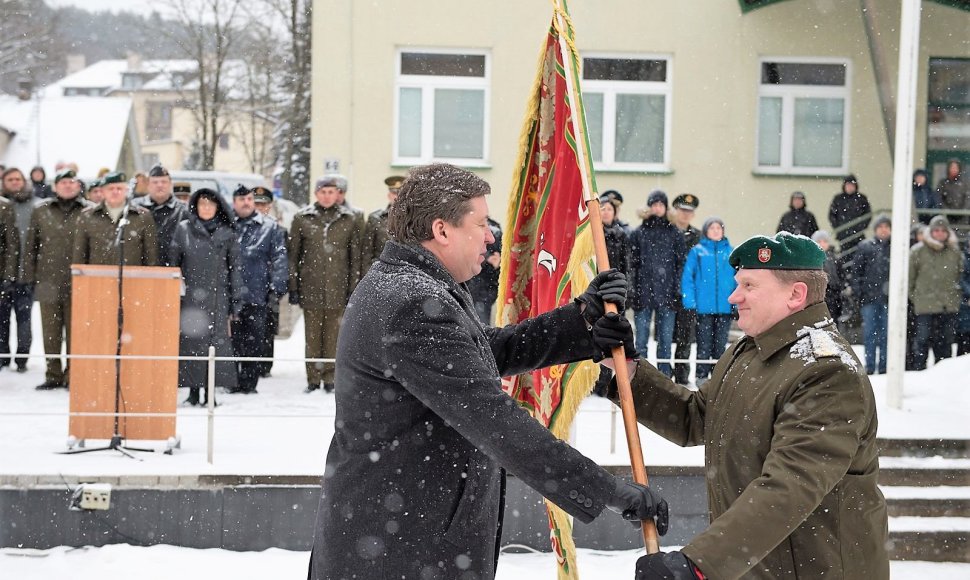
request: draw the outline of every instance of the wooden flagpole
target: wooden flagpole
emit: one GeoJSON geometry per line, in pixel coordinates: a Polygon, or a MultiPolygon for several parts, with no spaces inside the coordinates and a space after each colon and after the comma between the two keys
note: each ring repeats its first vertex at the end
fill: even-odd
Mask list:
{"type": "MultiPolygon", "coordinates": [[[[614,348],[612,352],[620,401],[634,481],[647,486],[648,481],[635,413],[630,379],[623,345],[614,348]]],[[[571,118],[577,145],[576,151],[586,200],[598,271],[602,272],[610,268],[598,197],[591,189],[591,180],[588,173],[587,156],[587,140],[581,121],[581,115],[574,113],[571,118]]],[[[562,15],[569,16],[564,0],[552,0],[555,10],[560,48],[566,73],[565,77],[568,95],[573,106],[582,106],[575,85],[575,50],[567,36],[562,15]]],[[[659,552],[659,542],[655,523],[651,520],[645,520],[640,523],[646,552],[650,554],[659,552]]],[[[605,310],[610,313],[617,313],[617,308],[612,303],[605,303],[605,310]]]]}

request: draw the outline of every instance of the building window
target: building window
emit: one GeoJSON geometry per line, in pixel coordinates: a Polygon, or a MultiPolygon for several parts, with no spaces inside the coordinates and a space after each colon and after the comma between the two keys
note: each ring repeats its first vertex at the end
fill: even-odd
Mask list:
{"type": "Polygon", "coordinates": [[[582,85],[590,145],[595,169],[602,170],[669,171],[671,74],[669,57],[636,56],[585,55],[582,61],[582,85]]]}
{"type": "Polygon", "coordinates": [[[409,165],[438,161],[446,161],[465,166],[481,166],[487,162],[488,138],[487,134],[490,66],[489,54],[479,51],[446,52],[434,50],[410,50],[398,52],[396,88],[394,151],[395,164],[409,165]]]}
{"type": "Polygon", "coordinates": [[[773,59],[760,61],[758,121],[756,153],[756,171],[760,173],[836,175],[847,173],[848,165],[848,128],[850,63],[846,60],[818,59],[773,59]]]}
{"type": "Polygon", "coordinates": [[[146,126],[145,137],[147,141],[158,141],[171,139],[172,135],[172,124],[173,106],[171,102],[166,102],[150,101],[146,103],[146,126]]]}
{"type": "Polygon", "coordinates": [[[129,90],[136,90],[141,88],[144,83],[144,77],[139,73],[122,73],[122,89],[129,90]]]}
{"type": "Polygon", "coordinates": [[[228,150],[230,146],[230,139],[228,133],[220,133],[218,137],[218,146],[220,150],[228,150]]]}

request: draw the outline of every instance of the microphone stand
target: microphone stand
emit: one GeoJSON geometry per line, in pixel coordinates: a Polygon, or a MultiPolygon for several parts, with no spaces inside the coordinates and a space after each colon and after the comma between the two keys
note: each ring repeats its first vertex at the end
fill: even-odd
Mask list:
{"type": "MultiPolygon", "coordinates": [[[[123,293],[124,251],[125,229],[128,224],[128,214],[131,201],[126,201],[116,228],[115,244],[118,248],[118,296],[117,319],[117,333],[115,367],[115,400],[113,424],[113,434],[108,445],[103,447],[63,451],[62,454],[75,454],[108,450],[115,450],[132,459],[138,459],[129,452],[154,452],[154,449],[130,447],[123,444],[124,438],[120,433],[121,370],[121,357],[124,320],[123,293]]],[[[129,182],[129,200],[134,188],[133,182],[129,182]]]]}

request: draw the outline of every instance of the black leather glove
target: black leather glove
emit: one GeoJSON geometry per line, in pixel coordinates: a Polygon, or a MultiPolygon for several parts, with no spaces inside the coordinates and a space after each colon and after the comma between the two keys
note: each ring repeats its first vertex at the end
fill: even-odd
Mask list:
{"type": "Polygon", "coordinates": [[[582,315],[591,326],[605,313],[604,301],[614,303],[620,313],[625,310],[628,286],[626,277],[623,273],[615,269],[610,269],[599,274],[592,280],[584,293],[575,299],[586,306],[582,315]]]}
{"type": "Polygon", "coordinates": [[[300,306],[300,295],[298,291],[291,291],[288,296],[288,302],[292,305],[300,306]]]}
{"type": "Polygon", "coordinates": [[[669,508],[667,502],[648,487],[640,484],[627,482],[617,478],[614,494],[607,503],[607,507],[633,523],[635,527],[639,527],[641,520],[655,519],[658,534],[662,536],[666,534],[669,526],[669,508]]]}
{"type": "Polygon", "coordinates": [[[633,359],[638,357],[634,340],[633,327],[625,316],[613,313],[608,313],[600,318],[593,324],[592,339],[596,348],[602,351],[604,357],[612,357],[612,348],[623,345],[627,359],[633,359]]]}
{"type": "Polygon", "coordinates": [[[635,580],[699,580],[699,576],[695,572],[695,565],[680,551],[660,552],[640,557],[636,564],[635,580]]]}

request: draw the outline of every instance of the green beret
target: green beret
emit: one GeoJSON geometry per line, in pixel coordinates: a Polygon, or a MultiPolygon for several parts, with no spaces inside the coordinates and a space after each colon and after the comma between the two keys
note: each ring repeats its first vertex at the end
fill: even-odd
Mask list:
{"type": "Polygon", "coordinates": [[[747,240],[734,249],[729,258],[730,265],[737,270],[743,268],[754,269],[803,270],[821,270],[826,259],[825,254],[815,242],[807,237],[786,232],[780,232],[773,237],[763,236],[755,236],[747,240]]]}
{"type": "Polygon", "coordinates": [[[55,184],[63,179],[72,179],[76,178],[76,173],[73,169],[65,168],[56,174],[54,181],[55,184]]]}
{"type": "Polygon", "coordinates": [[[101,183],[102,186],[115,183],[126,183],[127,179],[125,173],[120,171],[116,171],[107,174],[102,178],[101,183]]]}
{"type": "Polygon", "coordinates": [[[102,181],[99,179],[95,179],[88,183],[88,190],[96,188],[100,188],[102,185],[102,181]]]}

